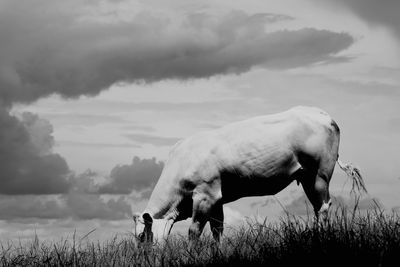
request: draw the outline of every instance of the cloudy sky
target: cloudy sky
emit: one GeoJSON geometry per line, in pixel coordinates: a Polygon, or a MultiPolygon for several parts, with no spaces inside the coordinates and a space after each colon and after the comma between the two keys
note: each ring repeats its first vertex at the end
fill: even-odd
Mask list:
{"type": "MultiPolygon", "coordinates": [[[[342,128],[340,155],[343,161],[352,162],[361,168],[369,191],[362,208],[370,208],[373,198],[386,210],[400,211],[400,158],[400,16],[400,2],[396,0],[298,0],[238,1],[150,0],[144,1],[110,0],[63,1],[47,0],[0,0],[0,240],[30,239],[35,232],[44,240],[76,234],[83,236],[94,228],[93,238],[105,238],[114,234],[127,234],[131,229],[130,214],[144,208],[151,191],[161,172],[171,146],[180,139],[203,130],[214,129],[227,123],[259,115],[282,111],[296,105],[313,105],[326,110],[342,128]]],[[[228,224],[234,225],[247,216],[278,217],[285,206],[291,213],[304,214],[305,198],[299,187],[294,183],[274,197],[246,198],[227,205],[225,209],[228,224]]],[[[331,193],[339,203],[348,203],[350,183],[343,173],[335,171],[331,186],[331,193]]]]}

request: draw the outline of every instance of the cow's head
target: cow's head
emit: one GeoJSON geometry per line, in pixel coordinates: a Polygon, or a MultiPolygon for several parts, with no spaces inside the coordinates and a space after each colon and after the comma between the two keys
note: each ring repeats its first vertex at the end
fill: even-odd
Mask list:
{"type": "Polygon", "coordinates": [[[137,214],[133,215],[134,224],[135,230],[135,236],[138,237],[146,233],[148,233],[152,232],[153,219],[149,213],[144,213],[140,214],[137,214]]]}

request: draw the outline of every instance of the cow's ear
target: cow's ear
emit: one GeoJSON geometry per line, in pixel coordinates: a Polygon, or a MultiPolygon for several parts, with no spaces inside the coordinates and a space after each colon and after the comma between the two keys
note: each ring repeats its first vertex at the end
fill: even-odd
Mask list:
{"type": "Polygon", "coordinates": [[[148,223],[153,223],[153,220],[150,214],[148,213],[144,213],[142,216],[143,220],[148,223]]]}

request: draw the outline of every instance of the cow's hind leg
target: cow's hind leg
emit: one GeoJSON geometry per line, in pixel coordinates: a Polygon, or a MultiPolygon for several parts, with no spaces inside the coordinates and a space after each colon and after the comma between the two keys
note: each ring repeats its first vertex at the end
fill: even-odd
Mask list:
{"type": "Polygon", "coordinates": [[[308,198],[313,206],[317,222],[321,216],[324,223],[327,221],[328,215],[328,211],[331,204],[330,196],[329,191],[329,184],[333,171],[335,165],[335,161],[328,160],[321,163],[318,169],[304,171],[301,183],[306,194],[308,198]]]}
{"type": "Polygon", "coordinates": [[[209,217],[210,227],[214,238],[218,243],[220,240],[220,238],[223,232],[223,227],[224,227],[223,223],[224,219],[223,208],[222,203],[216,203],[211,212],[210,219],[209,217]]]}
{"type": "Polygon", "coordinates": [[[324,222],[326,222],[328,215],[328,210],[331,204],[329,193],[329,189],[328,188],[329,184],[326,177],[318,175],[317,174],[314,178],[308,177],[308,179],[303,179],[306,181],[302,181],[302,185],[305,192],[313,207],[317,222],[321,216],[324,222]]]}

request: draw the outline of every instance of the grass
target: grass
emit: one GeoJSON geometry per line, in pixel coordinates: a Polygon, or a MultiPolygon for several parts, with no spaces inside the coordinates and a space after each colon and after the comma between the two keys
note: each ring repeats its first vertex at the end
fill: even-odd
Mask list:
{"type": "Polygon", "coordinates": [[[224,236],[218,246],[209,235],[203,235],[196,244],[190,244],[186,236],[174,235],[165,240],[148,246],[138,247],[133,236],[120,239],[115,238],[103,243],[88,242],[84,243],[74,238],[56,243],[42,243],[36,238],[28,245],[2,245],[0,249],[0,266],[210,266],[214,265],[225,266],[365,266],[393,266],[400,254],[400,217],[394,213],[388,214],[378,209],[362,214],[356,209],[349,212],[344,208],[338,208],[331,212],[329,223],[324,228],[314,224],[310,218],[306,219],[289,215],[274,223],[248,221],[246,225],[230,231],[229,236],[224,236]]]}

